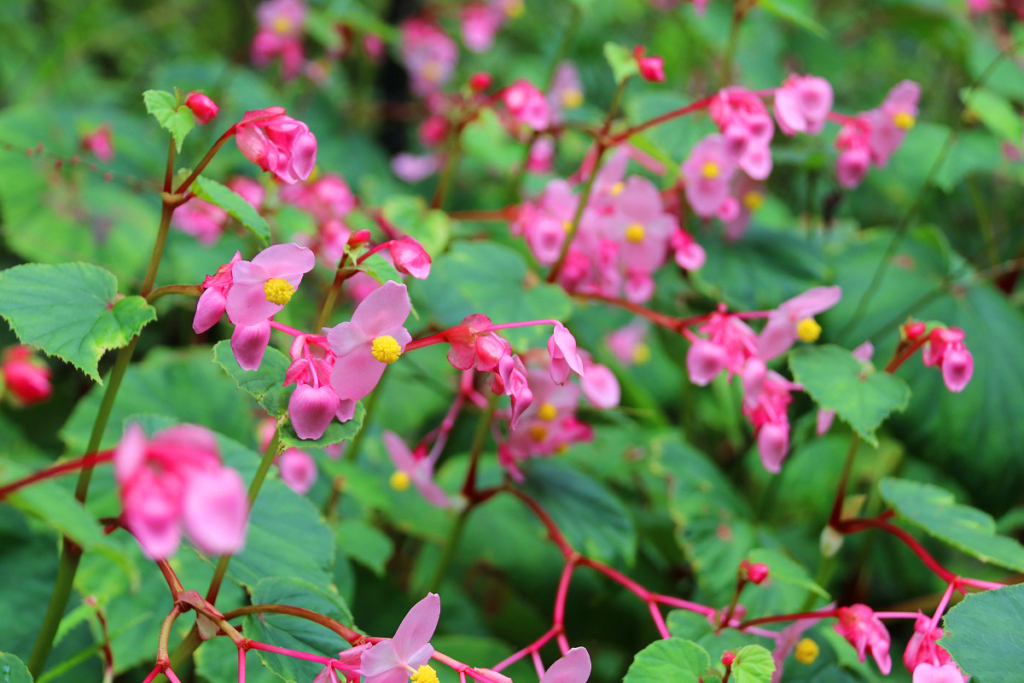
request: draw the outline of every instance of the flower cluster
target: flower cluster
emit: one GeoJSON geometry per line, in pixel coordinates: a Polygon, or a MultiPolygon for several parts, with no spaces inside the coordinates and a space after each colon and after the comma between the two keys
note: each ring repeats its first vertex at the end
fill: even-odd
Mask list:
{"type": "Polygon", "coordinates": [[[0,391],[20,406],[27,406],[47,400],[52,395],[51,370],[42,360],[36,357],[30,347],[23,345],[15,345],[5,349],[0,357],[0,391]]]}
{"type": "Polygon", "coordinates": [[[301,72],[305,60],[302,40],[302,36],[307,10],[303,0],[269,0],[258,7],[256,13],[258,27],[251,46],[251,59],[256,66],[265,66],[275,59],[280,59],[283,78],[292,79],[301,72]]]}

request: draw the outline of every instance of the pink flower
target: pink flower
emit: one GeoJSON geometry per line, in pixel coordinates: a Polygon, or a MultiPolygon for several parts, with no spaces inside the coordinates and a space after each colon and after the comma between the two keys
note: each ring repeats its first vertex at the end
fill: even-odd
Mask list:
{"type": "Polygon", "coordinates": [[[230,321],[237,325],[256,325],[266,321],[282,310],[289,301],[301,282],[303,274],[308,272],[315,266],[315,255],[308,249],[295,244],[282,244],[268,247],[250,261],[234,261],[231,270],[232,283],[227,294],[227,311],[230,321]]]}
{"type": "Polygon", "coordinates": [[[823,78],[807,75],[791,74],[775,92],[774,99],[774,114],[780,128],[786,135],[794,135],[798,133],[819,134],[822,130],[833,103],[833,90],[828,81],[823,78]]]}
{"type": "Polygon", "coordinates": [[[585,364],[585,374],[580,382],[581,388],[585,396],[595,407],[606,410],[618,406],[621,398],[621,389],[615,374],[606,366],[590,362],[585,364]]]}
{"type": "Polygon", "coordinates": [[[510,396],[512,409],[510,423],[510,428],[515,429],[522,413],[529,407],[533,400],[533,394],[529,385],[525,366],[519,356],[510,354],[504,356],[499,360],[494,379],[494,393],[510,396]]]}
{"type": "Polygon", "coordinates": [[[228,213],[217,205],[207,202],[196,197],[192,197],[176,209],[172,215],[172,223],[182,231],[195,237],[202,243],[208,245],[214,244],[219,238],[223,232],[228,219],[228,213]]]}
{"type": "Polygon", "coordinates": [[[396,474],[405,476],[392,476],[392,486],[400,491],[407,487],[409,482],[413,483],[426,501],[437,507],[448,507],[450,503],[449,497],[434,481],[434,461],[424,453],[414,453],[397,434],[386,430],[383,435],[383,441],[387,452],[396,469],[396,474]]]}
{"type": "MultiPolygon", "coordinates": [[[[292,425],[300,439],[317,439],[321,437],[341,407],[341,401],[329,384],[314,386],[310,384],[299,384],[289,399],[289,414],[292,425]]],[[[295,361],[300,363],[305,361],[295,361]]]]}
{"type": "Polygon", "coordinates": [[[461,28],[464,43],[470,51],[480,53],[485,52],[490,49],[493,44],[495,36],[505,19],[504,13],[495,8],[482,3],[472,3],[465,6],[460,12],[461,28]]]}
{"type": "Polygon", "coordinates": [[[186,106],[192,111],[198,124],[204,125],[217,116],[218,111],[218,107],[212,99],[204,94],[194,91],[189,93],[185,101],[186,106]]]}
{"type": "Polygon", "coordinates": [[[687,201],[698,216],[708,218],[716,216],[723,204],[729,197],[730,182],[735,171],[734,159],[727,153],[725,139],[719,135],[709,135],[695,146],[682,167],[687,201]]]}
{"type": "Polygon", "coordinates": [[[564,384],[571,370],[583,378],[584,372],[583,362],[577,350],[576,342],[572,334],[560,323],[556,323],[553,333],[548,342],[548,351],[551,358],[551,365],[550,370],[553,381],[557,384],[564,384]]]}
{"type": "Polygon", "coordinates": [[[965,334],[961,328],[935,328],[929,335],[927,345],[922,353],[922,361],[927,366],[933,366],[937,365],[941,367],[944,382],[950,391],[958,393],[965,389],[973,374],[973,357],[963,342],[965,334]]]}
{"type": "Polygon", "coordinates": [[[606,340],[608,347],[619,361],[624,365],[629,366],[646,362],[650,355],[650,349],[645,342],[648,331],[648,326],[642,319],[638,319],[628,325],[609,334],[606,340]]]}
{"type": "Polygon", "coordinates": [[[544,130],[550,125],[551,116],[547,100],[538,88],[528,81],[521,79],[506,88],[503,93],[503,102],[512,117],[536,131],[544,130]]]}
{"type": "Polygon", "coordinates": [[[970,678],[964,675],[955,663],[950,662],[939,666],[925,663],[920,665],[914,670],[912,683],[966,683],[970,678]]]}
{"type": "Polygon", "coordinates": [[[293,204],[308,212],[319,221],[325,222],[331,220],[343,218],[356,207],[356,199],[348,185],[342,177],[332,174],[324,174],[315,181],[300,185],[294,185],[282,188],[280,194],[282,201],[293,204]]]}
{"type": "Polygon", "coordinates": [[[547,96],[552,124],[562,123],[564,110],[580,108],[584,101],[584,93],[582,81],[577,67],[570,61],[566,60],[559,63],[555,70],[547,96]]]}
{"type": "Polygon", "coordinates": [[[770,174],[772,167],[772,159],[769,145],[774,135],[774,128],[771,117],[762,101],[755,93],[740,87],[730,87],[722,90],[714,97],[709,106],[709,114],[718,127],[724,138],[727,150],[739,167],[755,180],[764,180],[770,174]]]}
{"type": "MultiPolygon", "coordinates": [[[[819,622],[821,618],[798,619],[779,632],[773,651],[773,658],[775,665],[775,670],[772,675],[771,683],[780,683],[782,679],[784,662],[796,648],[805,632],[819,622]]],[[[835,604],[825,608],[830,609],[835,604]]]]}
{"type": "Polygon", "coordinates": [[[412,90],[418,95],[425,96],[437,91],[448,81],[455,67],[458,57],[458,46],[437,25],[430,21],[422,19],[410,19],[401,24],[401,53],[403,64],[410,73],[412,90]]]}
{"type": "Polygon", "coordinates": [[[644,80],[652,82],[663,82],[665,78],[663,66],[663,59],[659,56],[645,56],[645,50],[643,46],[636,46],[633,51],[633,55],[637,62],[640,75],[644,80]]]}
{"type": "Polygon", "coordinates": [[[741,372],[748,360],[756,354],[756,333],[742,320],[735,315],[726,312],[723,304],[696,331],[709,335],[706,340],[695,336],[690,338],[692,345],[687,355],[687,366],[692,382],[702,386],[710,383],[721,370],[726,369],[735,374],[741,372]]]}
{"type": "Polygon", "coordinates": [[[511,346],[494,332],[488,332],[492,322],[486,315],[474,314],[465,318],[460,325],[447,330],[444,334],[445,339],[451,345],[447,358],[455,369],[466,370],[473,368],[477,370],[487,372],[495,370],[503,357],[511,354],[511,346]]]}
{"type": "Polygon", "coordinates": [[[788,420],[787,409],[792,400],[791,391],[801,388],[774,372],[766,370],[762,360],[755,357],[748,362],[743,375],[744,397],[743,412],[752,423],[757,437],[759,455],[766,470],[773,473],[779,472],[789,449],[790,426],[788,420]]]}
{"type": "Polygon", "coordinates": [[[228,180],[225,184],[233,191],[259,211],[262,207],[266,196],[266,192],[262,184],[255,180],[241,176],[237,176],[228,180]]]}
{"type": "Polygon", "coordinates": [[[856,649],[860,661],[864,662],[866,653],[870,653],[875,660],[882,674],[888,675],[891,669],[891,659],[889,654],[890,636],[884,625],[869,606],[857,604],[848,607],[838,608],[837,622],[834,626],[835,631],[844,638],[856,649]]]}
{"type": "Polygon", "coordinates": [[[256,13],[258,26],[251,48],[252,61],[258,66],[265,66],[275,57],[280,57],[282,62],[282,74],[285,79],[293,78],[302,71],[304,57],[301,37],[307,8],[302,0],[270,0],[259,5],[256,13]]]}
{"type": "Polygon", "coordinates": [[[214,275],[206,277],[202,286],[204,290],[198,301],[193,323],[193,328],[196,333],[200,334],[212,328],[221,318],[226,310],[227,294],[232,284],[232,269],[234,264],[242,259],[240,253],[236,252],[231,261],[220,266],[214,275]]]}
{"type": "Polygon", "coordinates": [[[307,493],[316,481],[318,472],[315,460],[308,454],[296,448],[288,448],[278,457],[277,461],[282,481],[294,491],[300,495],[307,493]]]}
{"type": "Polygon", "coordinates": [[[161,560],[173,554],[179,545],[183,527],[200,550],[209,553],[235,553],[244,546],[248,511],[245,487],[238,473],[221,465],[216,440],[211,432],[195,425],[182,424],[161,431],[148,441],[142,427],[131,423],[114,453],[114,473],[119,486],[124,521],[149,557],[161,560]]]}
{"type": "Polygon", "coordinates": [[[553,137],[549,136],[540,136],[530,148],[527,164],[527,169],[532,173],[539,174],[552,172],[553,168],[553,161],[555,153],[555,141],[553,137]]]}
{"type": "Polygon", "coordinates": [[[424,280],[429,276],[431,264],[431,258],[419,242],[412,237],[404,236],[398,239],[389,242],[388,247],[391,257],[398,272],[408,274],[418,279],[424,280]]]}
{"type": "Polygon", "coordinates": [[[727,359],[727,351],[723,346],[704,339],[698,338],[691,345],[687,352],[686,365],[691,382],[699,386],[707,386],[726,367],[727,359]]]}
{"type": "Polygon", "coordinates": [[[272,107],[267,109],[248,111],[236,127],[236,143],[244,156],[264,170],[271,172],[285,183],[292,184],[308,178],[315,166],[317,147],[317,140],[305,124],[286,115],[283,107],[272,107]]]}
{"type": "Polygon", "coordinates": [[[440,600],[438,594],[428,593],[428,595],[411,608],[399,626],[393,639],[379,642],[361,655],[361,670],[366,679],[366,683],[407,683],[409,679],[409,669],[417,671],[429,661],[434,651],[429,642],[437,626],[440,610],[440,600]]]}
{"type": "Polygon", "coordinates": [[[3,381],[3,386],[20,404],[25,406],[44,401],[52,395],[52,387],[50,382],[51,370],[43,361],[34,358],[30,347],[23,345],[16,345],[5,349],[0,364],[0,375],[3,381]]]}
{"type": "Polygon", "coordinates": [[[677,264],[681,268],[688,271],[696,271],[703,267],[706,260],[706,253],[702,246],[695,241],[690,234],[680,227],[672,235],[669,243],[674,252],[674,257],[677,264]]]}
{"type": "Polygon", "coordinates": [[[396,361],[412,338],[403,325],[410,313],[411,306],[406,286],[389,280],[365,298],[356,309],[350,322],[344,322],[329,330],[327,336],[331,349],[337,357],[331,377],[331,384],[340,399],[359,400],[371,392],[380,380],[386,366],[396,361]]]}
{"type": "Polygon", "coordinates": [[[783,303],[769,314],[768,321],[758,340],[758,355],[765,360],[769,360],[787,351],[798,338],[808,341],[815,341],[821,329],[813,320],[813,316],[830,308],[838,302],[841,296],[841,288],[837,286],[813,288],[783,303]]]}
{"type": "Polygon", "coordinates": [[[551,666],[540,679],[540,683],[586,683],[591,672],[591,661],[588,651],[583,646],[571,649],[551,666]]]}
{"type": "Polygon", "coordinates": [[[903,660],[908,671],[915,672],[918,667],[923,664],[942,666],[951,662],[951,655],[937,642],[943,635],[943,629],[933,624],[932,619],[920,613],[914,624],[914,634],[910,639],[904,654],[903,660]]]}
{"type": "Polygon", "coordinates": [[[244,370],[256,370],[260,367],[262,358],[269,343],[271,333],[271,329],[268,319],[252,325],[236,324],[232,334],[230,343],[232,351],[240,367],[244,370]]]}
{"type": "Polygon", "coordinates": [[[81,147],[95,155],[101,162],[108,162],[113,159],[114,153],[111,130],[110,126],[104,123],[92,132],[84,136],[81,141],[81,147]]]}
{"type": "Polygon", "coordinates": [[[403,152],[394,156],[391,163],[392,172],[400,179],[406,182],[414,183],[423,180],[437,172],[443,159],[441,156],[434,154],[416,155],[403,152]]]}
{"type": "Polygon", "coordinates": [[[883,168],[891,156],[901,144],[906,134],[915,124],[918,111],[918,101],[920,97],[920,86],[912,81],[904,80],[892,88],[879,108],[866,115],[871,124],[869,143],[873,164],[883,168]]]}

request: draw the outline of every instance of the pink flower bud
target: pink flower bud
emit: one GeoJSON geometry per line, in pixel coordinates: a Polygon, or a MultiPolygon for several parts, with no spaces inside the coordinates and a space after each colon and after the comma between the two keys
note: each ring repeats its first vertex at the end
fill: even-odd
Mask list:
{"type": "Polygon", "coordinates": [[[401,273],[409,274],[418,279],[424,280],[429,276],[431,264],[431,258],[419,242],[410,237],[406,236],[399,239],[391,241],[388,246],[390,254],[397,270],[401,273]]]}
{"type": "Polygon", "coordinates": [[[735,654],[731,652],[723,652],[721,659],[723,665],[728,668],[731,667],[735,660],[735,654]]]}
{"type": "Polygon", "coordinates": [[[263,356],[269,342],[271,330],[269,322],[265,320],[255,325],[247,325],[237,324],[231,338],[231,348],[240,367],[245,370],[255,370],[259,369],[263,356]]]}
{"type": "Polygon", "coordinates": [[[555,325],[553,333],[548,342],[548,350],[551,360],[551,377],[556,384],[564,384],[568,376],[570,370],[583,377],[585,373],[582,360],[577,350],[575,338],[561,323],[555,325]]]}
{"type": "Polygon", "coordinates": [[[759,585],[765,581],[769,575],[769,567],[763,563],[747,563],[745,562],[744,570],[745,569],[748,580],[755,585],[759,585]]]}
{"type": "Polygon", "coordinates": [[[471,76],[468,82],[471,89],[478,92],[487,90],[491,86],[492,78],[490,74],[486,72],[477,72],[471,76]]]}
{"type": "Polygon", "coordinates": [[[50,368],[43,363],[34,359],[30,347],[19,345],[7,349],[3,355],[3,360],[0,364],[0,376],[8,391],[23,405],[28,405],[40,402],[49,398],[52,393],[52,387],[50,383],[50,368]]]}
{"type": "Polygon", "coordinates": [[[943,380],[949,390],[956,393],[963,391],[971,379],[973,372],[973,356],[965,347],[952,348],[946,352],[941,365],[943,380]]]}
{"type": "Polygon", "coordinates": [[[191,109],[199,125],[204,125],[217,116],[218,111],[218,107],[212,99],[204,94],[193,91],[189,93],[185,101],[186,106],[191,109]]]}
{"type": "Polygon", "coordinates": [[[913,341],[926,331],[927,327],[926,323],[919,321],[912,321],[907,323],[903,327],[903,334],[908,341],[913,341]]]}
{"type": "Polygon", "coordinates": [[[520,80],[505,89],[503,96],[504,103],[512,117],[520,121],[531,128],[538,131],[548,127],[551,114],[547,100],[538,88],[528,81],[520,80]]]}
{"type": "Polygon", "coordinates": [[[373,234],[368,230],[364,229],[365,230],[359,230],[351,234],[348,241],[348,244],[353,247],[360,245],[370,240],[373,234]]]}
{"type": "Polygon", "coordinates": [[[296,434],[302,439],[316,439],[320,438],[334,417],[339,407],[339,399],[330,386],[322,386],[315,388],[308,384],[300,384],[294,391],[289,401],[289,415],[296,434]]]}
{"type": "Polygon", "coordinates": [[[207,288],[200,297],[198,301],[193,323],[193,329],[198,334],[208,331],[221,319],[226,309],[227,298],[222,288],[207,288]]]}
{"type": "Polygon", "coordinates": [[[307,493],[315,482],[318,474],[315,460],[306,453],[296,448],[289,448],[278,457],[277,462],[280,472],[281,478],[292,490],[301,495],[307,493]]]}
{"type": "Polygon", "coordinates": [[[638,64],[641,77],[645,80],[652,82],[663,82],[665,78],[662,58],[658,56],[645,56],[645,49],[641,46],[635,46],[633,54],[638,64]]]}

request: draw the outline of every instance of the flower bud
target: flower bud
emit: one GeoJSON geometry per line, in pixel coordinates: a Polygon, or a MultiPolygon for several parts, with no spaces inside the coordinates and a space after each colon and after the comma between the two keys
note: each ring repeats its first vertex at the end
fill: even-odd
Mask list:
{"type": "Polygon", "coordinates": [[[724,652],[721,658],[722,664],[727,668],[731,667],[735,660],[735,654],[731,652],[724,652]]]}
{"type": "Polygon", "coordinates": [[[834,557],[840,550],[844,542],[844,535],[836,530],[831,525],[826,525],[821,532],[819,545],[822,556],[826,558],[834,557]]]}
{"type": "Polygon", "coordinates": [[[192,111],[199,125],[204,125],[217,116],[218,111],[218,107],[214,101],[204,94],[193,91],[189,93],[185,101],[186,106],[192,111]]]}
{"type": "Polygon", "coordinates": [[[763,563],[748,563],[745,567],[746,573],[748,580],[756,585],[759,585],[765,581],[769,575],[769,567],[763,563]]]}
{"type": "Polygon", "coordinates": [[[650,82],[663,82],[665,78],[662,58],[658,56],[645,57],[645,49],[641,46],[635,46],[633,53],[639,67],[639,72],[642,78],[650,82]]]}
{"type": "Polygon", "coordinates": [[[359,230],[351,234],[348,241],[349,246],[355,247],[368,241],[371,239],[371,231],[363,229],[365,230],[359,230]]]}
{"type": "Polygon", "coordinates": [[[904,336],[907,341],[911,341],[915,340],[926,331],[927,325],[921,321],[910,321],[903,326],[902,331],[904,336]]]}
{"type": "Polygon", "coordinates": [[[491,86],[492,78],[490,74],[486,72],[477,72],[471,76],[468,82],[471,89],[478,92],[486,90],[491,86]]]}

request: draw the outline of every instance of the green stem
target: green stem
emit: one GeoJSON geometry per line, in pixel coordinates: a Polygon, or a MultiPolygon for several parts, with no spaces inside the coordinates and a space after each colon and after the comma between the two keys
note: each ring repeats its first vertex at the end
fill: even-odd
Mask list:
{"type": "Polygon", "coordinates": [[[978,219],[978,223],[983,235],[988,254],[989,266],[995,266],[999,261],[998,251],[996,247],[994,230],[989,212],[987,203],[982,196],[975,179],[967,177],[967,185],[978,219]]]}
{"type": "Polygon", "coordinates": [[[455,125],[448,144],[448,148],[444,168],[431,203],[431,209],[442,209],[444,201],[453,177],[461,152],[461,136],[464,125],[462,121],[455,125]]]}
{"type": "Polygon", "coordinates": [[[437,592],[441,582],[453,559],[459,543],[467,518],[473,507],[470,503],[460,512],[451,529],[440,559],[429,584],[428,592],[437,592]]]}
{"type": "Polygon", "coordinates": [[[151,291],[147,297],[147,302],[151,303],[156,300],[164,296],[172,294],[178,294],[186,296],[198,297],[202,295],[203,291],[202,285],[190,285],[180,284],[178,285],[167,285],[155,288],[151,291]]]}
{"type": "MultiPolygon", "coordinates": [[[[365,412],[363,421],[345,452],[345,458],[350,462],[355,462],[367,432],[370,419],[382,390],[382,385],[387,374],[386,372],[382,377],[377,386],[371,393],[364,404],[365,412]]],[[[344,483],[344,479],[339,476],[332,483],[332,490],[324,504],[322,511],[323,516],[328,519],[333,519],[336,512],[336,507],[342,493],[344,483]]]]}
{"type": "MultiPolygon", "coordinates": [[[[278,448],[280,441],[280,427],[278,427],[265,452],[248,490],[248,500],[250,512],[253,506],[268,472],[277,455],[278,448]]],[[[225,554],[220,557],[206,595],[206,599],[211,605],[215,603],[218,594],[227,568],[232,556],[231,554],[225,554]]]]}
{"type": "Polygon", "coordinates": [[[353,272],[347,270],[345,266],[348,259],[347,253],[341,257],[330,289],[325,299],[318,316],[314,331],[318,333],[326,324],[333,310],[340,292],[343,282],[351,276],[353,272]]]}
{"type": "Polygon", "coordinates": [[[855,460],[859,443],[859,436],[857,432],[853,432],[847,456],[843,467],[835,498],[829,521],[829,525],[837,529],[841,519],[843,506],[847,487],[853,464],[855,460]]]}
{"type": "Polygon", "coordinates": [[[734,8],[726,50],[723,57],[722,68],[720,80],[720,86],[724,87],[728,85],[731,79],[732,70],[732,66],[738,44],[739,31],[745,12],[744,0],[734,0],[734,8]]]}
{"type": "Polygon", "coordinates": [[[206,167],[224,144],[235,135],[235,126],[232,126],[218,139],[183,183],[179,185],[175,192],[176,195],[180,195],[187,190],[206,167]]]}

